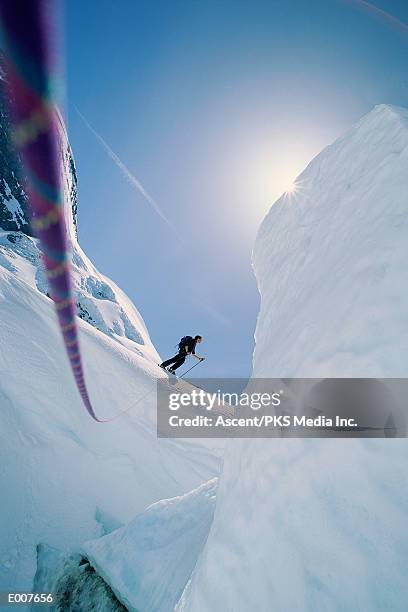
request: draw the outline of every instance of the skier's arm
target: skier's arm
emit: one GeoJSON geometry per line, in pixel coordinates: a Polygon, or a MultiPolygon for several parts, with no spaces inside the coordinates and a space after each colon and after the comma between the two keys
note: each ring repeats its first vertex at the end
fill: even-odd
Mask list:
{"type": "Polygon", "coordinates": [[[201,356],[196,355],[195,350],[195,346],[192,348],[191,349],[187,346],[186,345],[186,350],[187,354],[190,354],[195,357],[200,361],[204,360],[204,357],[199,357],[201,356]]]}

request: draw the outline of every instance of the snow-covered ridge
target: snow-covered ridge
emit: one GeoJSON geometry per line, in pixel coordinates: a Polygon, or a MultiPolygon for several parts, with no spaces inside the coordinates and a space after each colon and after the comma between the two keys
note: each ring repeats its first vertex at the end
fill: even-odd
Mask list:
{"type": "MultiPolygon", "coordinates": [[[[89,324],[138,354],[146,357],[157,364],[159,357],[151,342],[142,317],[127,296],[111,281],[98,272],[77,243],[74,242],[72,252],[72,268],[75,293],[78,311],[78,316],[89,324]]],[[[21,279],[25,279],[28,283],[42,293],[48,295],[47,284],[37,240],[21,232],[0,232],[0,265],[13,272],[21,279]]]]}
{"type": "Polygon", "coordinates": [[[61,163],[61,175],[64,198],[63,198],[65,210],[65,218],[69,237],[75,246],[77,240],[77,218],[78,194],[77,173],[74,156],[70,145],[66,128],[63,118],[58,108],[55,111],[59,137],[58,146],[61,163]]]}
{"type": "MultiPolygon", "coordinates": [[[[61,113],[55,109],[58,128],[58,146],[68,240],[72,251],[72,264],[78,311],[79,316],[99,330],[141,354],[149,355],[156,362],[158,357],[151,343],[142,318],[131,302],[115,284],[98,272],[79,246],[77,238],[77,215],[78,197],[77,172],[65,125],[61,113]]],[[[8,108],[7,89],[0,82],[0,256],[9,268],[13,266],[14,252],[36,265],[35,283],[38,290],[47,294],[47,284],[42,269],[40,253],[37,246],[37,241],[32,238],[29,219],[27,197],[25,192],[24,175],[20,160],[12,146],[10,133],[11,127],[8,108]]],[[[2,57],[0,52],[0,68],[2,61],[2,57]]]]}

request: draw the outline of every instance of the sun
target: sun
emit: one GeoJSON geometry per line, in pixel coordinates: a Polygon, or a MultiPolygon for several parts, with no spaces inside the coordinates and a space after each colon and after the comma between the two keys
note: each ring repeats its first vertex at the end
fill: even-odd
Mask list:
{"type": "Polygon", "coordinates": [[[285,190],[285,194],[290,195],[295,194],[298,190],[298,185],[295,183],[297,182],[292,182],[285,190]]]}

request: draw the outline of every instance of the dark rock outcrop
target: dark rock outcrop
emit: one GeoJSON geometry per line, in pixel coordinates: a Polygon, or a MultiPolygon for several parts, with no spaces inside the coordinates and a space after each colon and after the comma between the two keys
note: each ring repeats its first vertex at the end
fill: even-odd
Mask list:
{"type": "MultiPolygon", "coordinates": [[[[20,157],[16,152],[12,142],[10,111],[10,102],[4,65],[4,56],[0,49],[0,229],[8,231],[19,231],[32,236],[25,185],[25,180],[20,157]]],[[[60,139],[59,148],[61,156],[61,169],[65,196],[70,202],[70,207],[72,214],[73,228],[76,236],[77,194],[77,177],[74,159],[66,134],[62,119],[57,110],[60,139]]]]}

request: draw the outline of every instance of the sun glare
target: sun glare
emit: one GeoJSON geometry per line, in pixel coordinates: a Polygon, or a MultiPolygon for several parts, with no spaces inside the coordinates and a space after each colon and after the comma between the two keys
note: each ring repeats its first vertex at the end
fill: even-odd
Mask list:
{"type": "Polygon", "coordinates": [[[285,191],[286,194],[293,194],[297,191],[297,187],[296,183],[293,183],[289,185],[285,191]]]}

